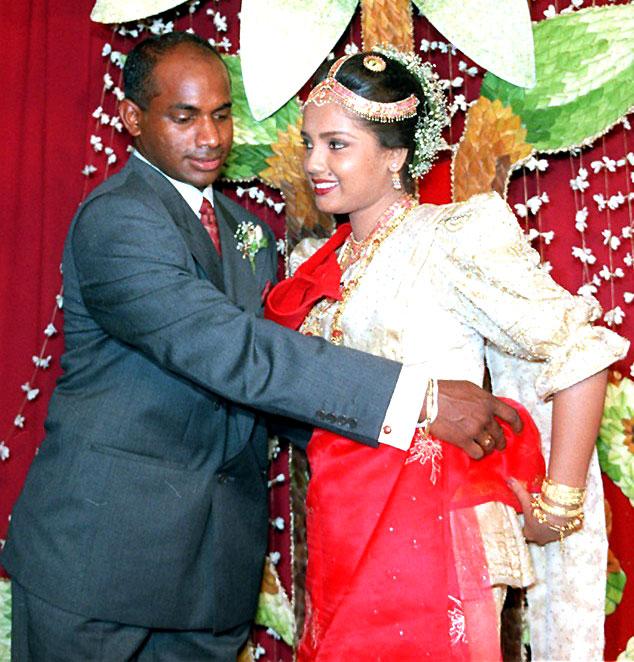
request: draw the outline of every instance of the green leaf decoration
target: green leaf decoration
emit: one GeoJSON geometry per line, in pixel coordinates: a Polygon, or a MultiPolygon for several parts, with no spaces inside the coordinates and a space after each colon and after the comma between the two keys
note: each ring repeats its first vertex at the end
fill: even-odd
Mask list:
{"type": "Polygon", "coordinates": [[[504,105],[511,105],[515,114],[519,115],[528,132],[527,139],[539,152],[553,152],[587,144],[606,132],[634,107],[634,3],[590,8],[576,12],[558,16],[536,23],[533,28],[537,82],[534,88],[526,89],[512,85],[489,73],[484,78],[481,94],[491,100],[500,99],[504,105]]]}
{"type": "Polygon", "coordinates": [[[256,624],[271,628],[291,647],[294,642],[295,622],[293,608],[281,583],[275,566],[268,556],[265,563],[262,585],[255,620],[256,624]]]}
{"type": "Polygon", "coordinates": [[[535,70],[534,49],[530,13],[528,3],[524,0],[470,0],[466,2],[456,2],[456,0],[412,0],[420,11],[453,45],[482,67],[494,73],[503,79],[515,85],[531,87],[535,84],[535,70]]]}
{"type": "Polygon", "coordinates": [[[605,405],[597,442],[599,459],[602,470],[618,485],[634,507],[634,440],[633,436],[634,416],[634,381],[624,377],[618,384],[609,383],[607,388],[605,405]]]}
{"type": "Polygon", "coordinates": [[[624,589],[627,579],[625,572],[621,570],[617,572],[611,572],[607,574],[606,591],[606,597],[605,612],[606,616],[612,614],[616,609],[620,603],[623,597],[624,589]]]}
{"type": "Polygon", "coordinates": [[[9,581],[0,579],[0,661],[6,661],[10,660],[11,620],[11,593],[9,581]]]}
{"type": "Polygon", "coordinates": [[[272,628],[282,639],[288,646],[293,646],[294,620],[292,611],[287,606],[288,601],[282,600],[279,595],[273,595],[263,592],[261,592],[259,599],[255,622],[259,625],[272,628]]]}
{"type": "Polygon", "coordinates": [[[259,122],[254,119],[248,105],[242,79],[240,57],[231,55],[222,57],[230,73],[232,96],[232,108],[234,123],[234,140],[233,147],[223,170],[223,178],[233,181],[249,181],[255,179],[261,171],[267,167],[266,159],[273,154],[270,146],[278,140],[278,132],[287,130],[289,124],[295,124],[300,114],[299,102],[293,98],[270,117],[259,122]]]}

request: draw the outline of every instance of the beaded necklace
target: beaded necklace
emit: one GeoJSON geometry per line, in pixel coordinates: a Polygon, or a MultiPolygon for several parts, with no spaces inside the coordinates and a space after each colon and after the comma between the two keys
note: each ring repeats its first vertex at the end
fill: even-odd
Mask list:
{"type": "MultiPolygon", "coordinates": [[[[341,326],[341,319],[344,313],[346,305],[352,293],[356,290],[376,252],[388,236],[399,227],[411,209],[417,205],[416,201],[411,196],[404,196],[392,205],[383,213],[370,234],[360,242],[354,242],[352,235],[348,236],[340,252],[338,261],[344,273],[353,263],[359,262],[356,276],[342,284],[341,297],[339,301],[332,302],[328,301],[328,306],[335,305],[336,309],[333,315],[329,338],[330,342],[336,345],[343,344],[344,335],[341,326]]],[[[302,326],[302,330],[312,335],[311,331],[316,327],[319,318],[324,311],[323,306],[317,304],[308,315],[302,326]]]]}

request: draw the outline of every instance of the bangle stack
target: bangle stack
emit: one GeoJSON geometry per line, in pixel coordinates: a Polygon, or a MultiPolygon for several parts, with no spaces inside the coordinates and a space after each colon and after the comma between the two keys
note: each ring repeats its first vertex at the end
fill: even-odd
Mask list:
{"type": "Polygon", "coordinates": [[[540,493],[532,500],[532,514],[540,524],[544,524],[550,529],[558,533],[562,544],[566,534],[574,532],[581,528],[584,518],[583,505],[586,492],[585,488],[572,487],[554,481],[546,476],[542,484],[540,493]],[[552,521],[552,517],[562,518],[568,521],[562,522],[552,521]]]}
{"type": "Polygon", "coordinates": [[[428,437],[431,424],[434,422],[438,414],[438,383],[436,379],[430,378],[428,382],[426,393],[426,418],[420,423],[416,425],[416,428],[422,429],[425,437],[428,437]]]}

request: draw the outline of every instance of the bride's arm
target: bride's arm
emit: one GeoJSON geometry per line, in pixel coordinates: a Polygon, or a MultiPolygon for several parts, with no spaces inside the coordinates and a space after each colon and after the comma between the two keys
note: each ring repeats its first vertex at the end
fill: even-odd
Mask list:
{"type": "MultiPolygon", "coordinates": [[[[585,487],[589,463],[596,440],[603,409],[607,379],[607,369],[556,393],[553,398],[552,437],[548,473],[549,478],[556,483],[579,488],[585,487]]],[[[524,533],[527,539],[541,545],[559,539],[559,533],[551,528],[545,523],[540,523],[533,515],[532,497],[521,484],[512,480],[509,484],[521,502],[525,517],[524,533]]],[[[571,519],[550,514],[551,523],[564,525],[571,519]]]]}
{"type": "Polygon", "coordinates": [[[553,402],[553,410],[551,452],[548,469],[548,474],[553,480],[571,486],[584,487],[590,458],[595,444],[603,410],[607,380],[607,370],[604,370],[554,395],[553,402]]]}
{"type": "MultiPolygon", "coordinates": [[[[518,357],[541,368],[532,387],[541,400],[554,399],[551,453],[547,480],[535,502],[522,486],[516,483],[511,485],[520,499],[526,518],[525,534],[540,545],[580,528],[583,509],[583,489],[603,407],[606,382],[606,367],[626,354],[629,343],[608,329],[591,324],[602,315],[597,300],[574,296],[556,283],[539,265],[539,255],[530,246],[508,205],[497,195],[476,196],[464,204],[461,222],[443,225],[437,233],[442,250],[437,271],[442,277],[437,287],[445,287],[448,306],[462,316],[464,322],[476,330],[501,353],[518,357]]],[[[529,377],[519,372],[515,378],[521,382],[529,377]]]]}

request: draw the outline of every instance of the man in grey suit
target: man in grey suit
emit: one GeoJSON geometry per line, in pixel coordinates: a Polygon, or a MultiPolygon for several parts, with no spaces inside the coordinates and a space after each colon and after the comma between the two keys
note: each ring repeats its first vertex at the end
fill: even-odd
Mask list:
{"type": "MultiPolygon", "coordinates": [[[[83,203],[71,226],[64,250],[65,338],[64,371],[51,400],[45,437],[17,503],[2,560],[14,580],[13,655],[14,661],[233,660],[246,638],[255,609],[267,534],[267,432],[262,412],[272,416],[299,444],[307,442],[309,428],[288,419],[326,428],[372,445],[396,429],[391,395],[406,373],[402,365],[306,337],[261,319],[262,293],[277,271],[274,239],[268,228],[212,187],[232,144],[230,84],[223,63],[207,43],[183,32],[144,41],[129,55],[125,69],[126,98],[121,105],[122,121],[135,139],[136,151],[123,170],[96,189],[83,203]],[[241,222],[259,225],[269,244],[256,254],[253,269],[236,248],[235,231],[241,222]],[[217,223],[208,216],[212,201],[217,223]]],[[[471,384],[442,382],[435,432],[477,455],[502,442],[493,413],[514,421],[514,412],[471,384]]],[[[426,383],[414,399],[415,424],[426,383]]]]}

